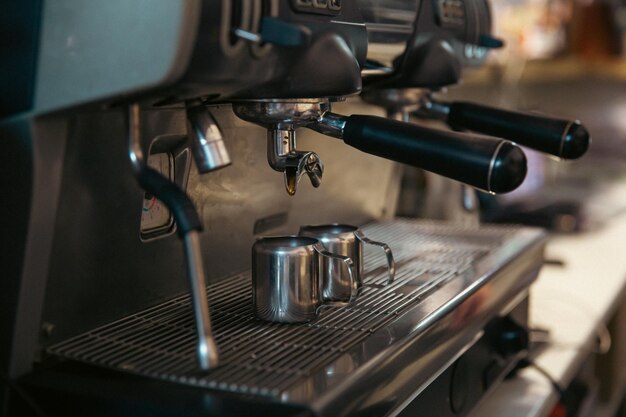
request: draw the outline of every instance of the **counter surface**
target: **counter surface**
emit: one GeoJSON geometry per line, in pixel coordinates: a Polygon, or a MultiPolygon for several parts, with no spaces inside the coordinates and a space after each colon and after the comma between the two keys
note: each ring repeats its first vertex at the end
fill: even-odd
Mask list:
{"type": "MultiPolygon", "coordinates": [[[[606,330],[606,324],[626,294],[626,213],[622,212],[612,216],[597,230],[574,235],[555,236],[550,239],[546,252],[547,262],[531,290],[531,324],[533,328],[541,328],[549,331],[549,344],[536,358],[535,363],[545,370],[564,388],[570,383],[589,354],[597,348],[598,334],[606,330]]],[[[486,416],[535,417],[547,416],[557,402],[557,394],[546,377],[533,368],[529,367],[520,372],[517,377],[504,382],[473,411],[470,417],[486,416]]],[[[622,186],[611,189],[610,200],[626,202],[626,188],[622,186]]]]}

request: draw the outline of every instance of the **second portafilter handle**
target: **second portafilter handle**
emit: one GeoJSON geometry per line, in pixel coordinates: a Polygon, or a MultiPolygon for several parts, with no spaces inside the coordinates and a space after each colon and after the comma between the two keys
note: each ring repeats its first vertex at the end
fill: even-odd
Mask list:
{"type": "Polygon", "coordinates": [[[522,150],[511,142],[490,137],[438,130],[376,116],[360,115],[344,116],[328,112],[322,116],[318,122],[307,126],[312,129],[333,137],[343,139],[345,143],[367,153],[418,167],[493,193],[504,193],[512,191],[522,183],[527,172],[526,159],[522,150]]]}
{"type": "Polygon", "coordinates": [[[508,139],[527,147],[565,159],[576,159],[585,154],[590,144],[591,139],[588,131],[579,121],[553,118],[535,114],[524,113],[496,108],[469,102],[444,102],[429,100],[421,109],[442,119],[450,126],[455,129],[472,131],[484,134],[508,139]]]}

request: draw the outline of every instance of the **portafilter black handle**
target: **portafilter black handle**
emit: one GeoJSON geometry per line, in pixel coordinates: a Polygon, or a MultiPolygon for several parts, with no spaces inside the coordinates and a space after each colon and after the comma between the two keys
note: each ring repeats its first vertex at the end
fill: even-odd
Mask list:
{"type": "Polygon", "coordinates": [[[345,143],[367,153],[418,167],[493,193],[503,193],[515,190],[523,181],[527,171],[525,155],[519,147],[508,141],[487,137],[426,128],[415,124],[397,121],[381,117],[361,115],[343,116],[328,112],[324,115],[319,123],[309,127],[322,133],[343,139],[345,143]]]}
{"type": "Polygon", "coordinates": [[[468,130],[507,139],[536,150],[566,159],[577,159],[586,153],[590,143],[590,135],[584,126],[577,120],[566,120],[513,111],[505,110],[468,102],[453,102],[448,105],[448,112],[445,120],[447,124],[456,129],[468,130]]]}

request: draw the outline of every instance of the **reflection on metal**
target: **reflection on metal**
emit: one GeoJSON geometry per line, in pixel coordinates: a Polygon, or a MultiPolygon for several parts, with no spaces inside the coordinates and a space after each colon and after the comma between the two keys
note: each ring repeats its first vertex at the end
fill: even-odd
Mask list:
{"type": "MultiPolygon", "coordinates": [[[[192,305],[195,321],[195,326],[197,338],[194,342],[196,346],[196,356],[200,369],[207,370],[217,366],[219,362],[219,356],[217,346],[213,337],[207,297],[204,291],[206,284],[206,276],[203,263],[201,245],[197,230],[190,230],[182,236],[189,280],[191,291],[192,305]]],[[[127,118],[129,158],[135,174],[141,184],[141,178],[145,171],[151,169],[145,165],[141,143],[142,132],[141,127],[141,110],[139,104],[133,104],[129,106],[127,118]]],[[[180,196],[187,197],[183,190],[180,196]]],[[[163,177],[165,183],[171,179],[163,177]]],[[[162,198],[159,194],[155,193],[156,198],[162,198]]],[[[162,175],[157,172],[157,176],[162,175]]]]}
{"type": "Polygon", "coordinates": [[[141,143],[141,127],[140,106],[137,104],[133,104],[129,106],[127,117],[128,131],[128,146],[129,158],[131,162],[131,165],[136,175],[140,173],[145,163],[141,143]]]}
{"type": "Polygon", "coordinates": [[[319,157],[315,152],[301,151],[296,150],[296,139],[295,130],[291,129],[268,129],[267,146],[267,157],[269,165],[275,170],[284,173],[285,186],[289,195],[294,195],[297,189],[297,185],[303,175],[307,174],[313,186],[317,188],[321,183],[324,167],[322,162],[319,157]]]}
{"type": "MultiPolygon", "coordinates": [[[[385,254],[388,268],[388,279],[387,284],[393,283],[395,272],[395,264],[391,249],[387,244],[368,239],[358,227],[344,224],[331,224],[329,225],[312,225],[300,227],[299,235],[318,239],[326,249],[332,253],[346,256],[354,262],[356,275],[356,285],[358,289],[363,286],[364,264],[364,243],[381,248],[385,254]]],[[[352,281],[344,274],[333,273],[334,264],[324,265],[326,274],[331,278],[323,282],[323,294],[325,300],[346,300],[351,296],[353,289],[352,281]]]]}
{"type": "Polygon", "coordinates": [[[198,232],[193,230],[184,235],[184,246],[191,292],[191,301],[193,305],[193,312],[197,338],[196,347],[196,353],[199,367],[204,370],[212,369],[219,365],[219,351],[213,333],[210,313],[208,303],[208,298],[204,290],[206,286],[206,282],[200,242],[198,232]]]}
{"type": "MultiPolygon", "coordinates": [[[[363,230],[374,239],[390,242],[396,258],[398,272],[394,283],[385,287],[365,288],[351,308],[329,308],[309,324],[268,323],[254,318],[251,300],[250,273],[246,272],[210,285],[207,292],[213,298],[214,332],[222,354],[221,366],[207,373],[199,373],[194,354],[194,331],[188,296],[180,297],[78,336],[48,349],[50,354],[132,373],[205,388],[266,397],[280,402],[305,404],[321,416],[340,416],[375,409],[383,414],[393,411],[442,371],[451,358],[470,343],[493,315],[501,311],[532,282],[542,262],[544,235],[540,230],[505,227],[457,228],[444,224],[398,220],[368,225],[363,230]]],[[[375,253],[366,258],[366,283],[382,284],[388,279],[383,253],[375,253]]]]}
{"type": "Polygon", "coordinates": [[[237,116],[244,120],[257,124],[267,129],[267,157],[269,165],[275,170],[284,173],[285,187],[289,195],[293,196],[296,192],[298,183],[303,175],[307,173],[312,185],[316,188],[320,186],[324,169],[323,162],[315,152],[307,151],[300,151],[296,149],[296,129],[316,122],[328,110],[330,105],[327,100],[304,100],[263,101],[234,102],[233,110],[237,116]]]}
{"type": "Polygon", "coordinates": [[[314,238],[299,236],[277,236],[263,238],[256,241],[252,249],[252,283],[253,307],[256,317],[267,321],[287,323],[307,322],[315,318],[323,307],[338,306],[348,306],[356,300],[357,290],[353,263],[350,258],[329,252],[314,238]],[[347,276],[349,285],[348,304],[323,304],[322,283],[336,279],[334,275],[347,276]],[[329,267],[320,268],[321,264],[329,267]]]}
{"type": "Polygon", "coordinates": [[[187,106],[188,129],[192,152],[197,168],[200,173],[205,173],[231,165],[231,160],[229,154],[225,146],[221,131],[217,123],[207,108],[202,105],[187,106]]]}

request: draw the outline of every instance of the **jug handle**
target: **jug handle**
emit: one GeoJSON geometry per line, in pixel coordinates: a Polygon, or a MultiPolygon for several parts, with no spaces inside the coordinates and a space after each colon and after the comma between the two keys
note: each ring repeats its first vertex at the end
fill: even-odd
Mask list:
{"type": "Polygon", "coordinates": [[[387,285],[388,285],[394,282],[395,274],[396,270],[394,257],[390,248],[387,244],[382,242],[374,241],[368,238],[359,230],[354,233],[357,239],[364,243],[380,247],[385,253],[388,265],[388,276],[387,285]]]}
{"type": "Polygon", "coordinates": [[[354,271],[354,262],[348,257],[331,253],[320,244],[315,245],[315,250],[321,255],[336,261],[340,261],[345,267],[348,273],[351,288],[351,292],[349,300],[347,304],[343,302],[332,302],[321,305],[318,309],[318,312],[321,308],[340,306],[351,306],[355,304],[358,294],[358,289],[354,271]]]}

